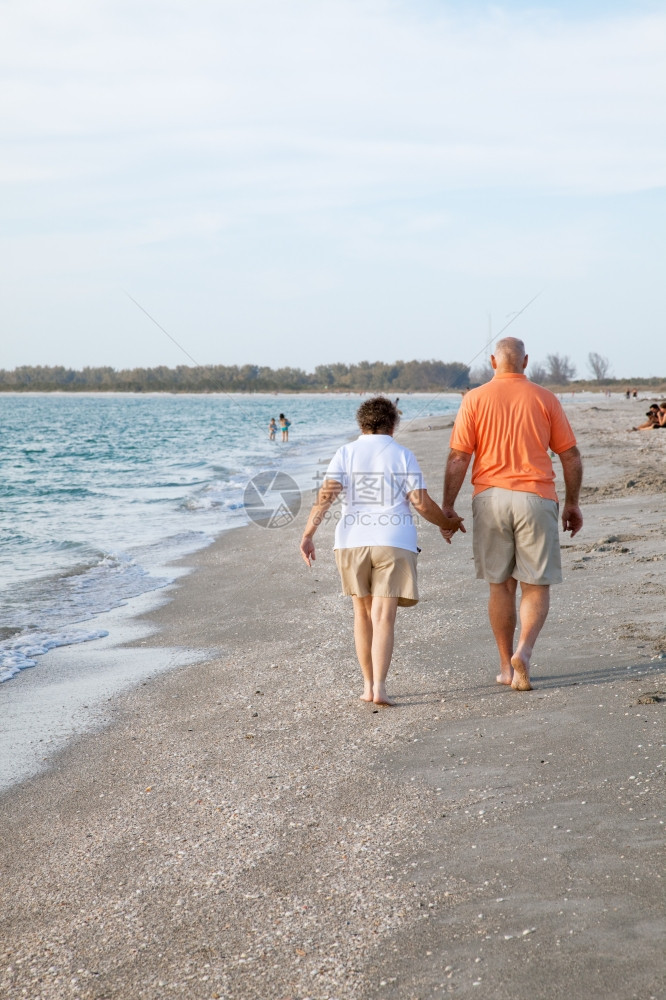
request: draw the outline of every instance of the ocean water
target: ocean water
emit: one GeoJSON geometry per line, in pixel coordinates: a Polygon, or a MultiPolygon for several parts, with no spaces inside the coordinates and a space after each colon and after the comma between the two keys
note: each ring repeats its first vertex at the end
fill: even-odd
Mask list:
{"type": "MultiPolygon", "coordinates": [[[[280,517],[290,519],[303,491],[303,503],[309,503],[318,475],[338,445],[356,434],[355,415],[360,395],[302,395],[36,394],[0,394],[0,469],[0,602],[0,682],[9,680],[25,668],[38,665],[40,656],[57,646],[89,641],[107,635],[102,613],[170,583],[169,562],[209,544],[220,532],[251,523],[257,531],[280,526],[280,517]],[[268,441],[268,420],[284,411],[291,422],[289,443],[268,441]],[[256,508],[271,488],[287,502],[278,510],[266,502],[270,518],[257,517],[256,508]]],[[[411,394],[400,398],[403,425],[412,418],[456,412],[460,396],[411,394]]]]}

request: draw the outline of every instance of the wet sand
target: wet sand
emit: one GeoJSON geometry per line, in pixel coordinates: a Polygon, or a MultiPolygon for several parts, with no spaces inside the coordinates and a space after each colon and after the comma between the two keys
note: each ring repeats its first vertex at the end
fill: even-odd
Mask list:
{"type": "MultiPolygon", "coordinates": [[[[186,561],[195,571],[180,579],[171,602],[149,612],[143,634],[127,646],[127,655],[171,656],[174,648],[205,659],[150,679],[106,704],[107,723],[69,744],[42,773],[0,796],[0,995],[9,1000],[219,998],[227,1000],[339,1000],[380,997],[419,1000],[450,994],[508,1000],[661,998],[666,985],[663,951],[663,737],[666,702],[664,607],[666,432],[626,433],[645,404],[602,397],[569,409],[585,460],[584,529],[573,541],[563,535],[564,586],[553,588],[552,610],[533,657],[533,692],[517,693],[495,684],[496,658],[486,619],[486,587],[474,580],[470,534],[447,547],[430,525],[421,530],[420,605],[399,613],[390,689],[399,706],[384,710],[359,702],[360,674],[354,658],[349,602],[339,597],[329,527],[319,530],[317,568],[307,571],[296,550],[306,511],[289,528],[236,530],[186,561]]],[[[449,430],[424,420],[401,431],[400,440],[417,452],[437,499],[449,430]]],[[[459,507],[471,523],[468,485],[459,507]]]]}

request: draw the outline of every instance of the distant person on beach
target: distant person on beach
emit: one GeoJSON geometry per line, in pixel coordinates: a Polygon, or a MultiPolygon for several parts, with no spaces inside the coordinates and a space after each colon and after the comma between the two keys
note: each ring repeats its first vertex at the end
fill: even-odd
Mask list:
{"type": "Polygon", "coordinates": [[[455,517],[455,503],[473,453],[473,547],[477,579],[485,579],[490,587],[488,613],[501,661],[497,682],[520,691],[530,691],[530,658],[549,611],[550,585],[562,581],[558,526],[558,505],[549,450],[559,455],[565,481],[565,497],[561,515],[563,529],[575,536],[584,524],[579,505],[582,464],[573,431],[555,394],[528,380],[524,373],[528,360],[523,341],[508,336],[497,343],[491,361],[495,374],[492,380],[464,395],[452,431],[444,485],[443,514],[455,517]],[[517,583],[521,588],[519,640],[514,650],[517,583]]]}
{"type": "Polygon", "coordinates": [[[289,428],[291,425],[291,423],[282,412],[279,415],[280,427],[282,434],[282,441],[284,442],[288,441],[289,432],[289,428]]]}
{"type": "Polygon", "coordinates": [[[647,419],[640,425],[632,427],[631,430],[634,431],[644,430],[658,428],[660,425],[660,406],[654,402],[649,408],[645,415],[647,419]]]}
{"type": "Polygon", "coordinates": [[[386,692],[386,680],[393,652],[395,620],[398,606],[411,607],[418,603],[417,574],[417,534],[409,504],[425,519],[453,535],[463,523],[457,515],[446,517],[429,495],[418,463],[413,453],[393,440],[393,434],[399,420],[397,408],[388,398],[377,396],[362,403],[357,412],[357,420],[362,433],[355,441],[340,448],[330,462],[320,491],[310,513],[300,545],[301,555],[308,566],[315,560],[314,535],[336,497],[341,496],[342,510],[335,531],[335,555],[344,594],[353,598],[355,646],[364,681],[362,700],[380,705],[393,705],[386,692]]]}
{"type": "Polygon", "coordinates": [[[276,439],[277,425],[275,418],[271,417],[268,427],[269,431],[269,440],[273,441],[276,439]]]}
{"type": "Polygon", "coordinates": [[[659,405],[657,411],[655,411],[657,420],[653,428],[653,429],[666,428],[666,401],[662,401],[659,405]]]}

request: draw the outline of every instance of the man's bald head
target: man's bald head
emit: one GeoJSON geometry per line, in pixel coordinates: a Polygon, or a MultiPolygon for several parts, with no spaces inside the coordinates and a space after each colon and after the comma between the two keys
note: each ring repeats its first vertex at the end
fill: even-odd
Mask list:
{"type": "Polygon", "coordinates": [[[493,367],[500,371],[507,372],[522,373],[526,367],[527,359],[524,342],[518,338],[510,337],[499,339],[495,347],[495,352],[491,359],[494,361],[493,367]]]}

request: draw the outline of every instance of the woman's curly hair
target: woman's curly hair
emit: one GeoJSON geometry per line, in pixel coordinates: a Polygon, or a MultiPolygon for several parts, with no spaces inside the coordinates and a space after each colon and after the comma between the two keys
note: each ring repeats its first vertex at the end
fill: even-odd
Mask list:
{"type": "Polygon", "coordinates": [[[392,434],[399,421],[399,416],[397,408],[386,396],[375,396],[362,403],[357,412],[356,417],[360,428],[364,433],[381,434],[392,434]]]}

